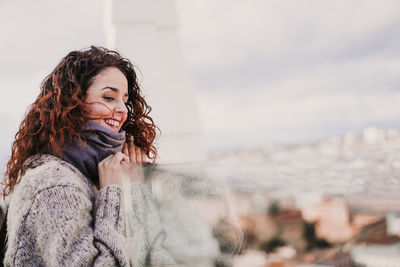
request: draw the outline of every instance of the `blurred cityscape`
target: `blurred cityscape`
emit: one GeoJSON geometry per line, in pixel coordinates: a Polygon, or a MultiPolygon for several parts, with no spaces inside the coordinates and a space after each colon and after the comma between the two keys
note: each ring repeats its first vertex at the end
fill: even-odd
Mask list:
{"type": "Polygon", "coordinates": [[[236,211],[238,221],[244,233],[243,244],[236,244],[234,228],[227,227],[226,203],[217,198],[204,200],[199,203],[192,203],[211,225],[223,251],[235,246],[240,248],[234,257],[233,266],[241,267],[316,266],[400,266],[400,179],[399,175],[400,159],[400,133],[396,130],[381,130],[374,128],[367,128],[361,136],[350,133],[343,137],[320,141],[313,144],[283,147],[270,146],[261,148],[210,154],[207,172],[210,176],[227,178],[232,191],[232,205],[236,211]]]}
{"type": "MultiPolygon", "coordinates": [[[[330,266],[337,267],[389,267],[400,266],[400,179],[399,175],[400,159],[400,132],[396,130],[381,130],[374,128],[367,128],[362,135],[348,134],[341,138],[333,138],[306,145],[280,146],[267,146],[262,148],[233,151],[215,152],[210,154],[205,173],[200,167],[202,177],[197,185],[195,176],[193,181],[183,176],[179,179],[174,175],[162,187],[162,193],[167,197],[159,201],[167,213],[176,214],[184,221],[186,209],[179,209],[179,203],[174,200],[179,193],[173,189],[176,183],[196,190],[186,194],[186,203],[202,217],[218,242],[222,255],[226,255],[229,260],[215,266],[250,267],[318,267],[330,266]]],[[[2,207],[0,216],[4,216],[5,207],[2,207]]],[[[159,193],[152,191],[156,200],[159,193]]],[[[199,170],[191,169],[195,173],[199,170]]]]}

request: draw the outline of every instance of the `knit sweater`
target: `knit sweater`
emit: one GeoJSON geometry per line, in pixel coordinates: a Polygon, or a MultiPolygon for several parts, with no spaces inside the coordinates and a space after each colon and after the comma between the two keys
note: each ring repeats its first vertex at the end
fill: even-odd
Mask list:
{"type": "Polygon", "coordinates": [[[211,266],[220,253],[216,241],[212,239],[208,228],[199,222],[199,217],[182,204],[171,204],[177,201],[168,201],[164,198],[163,203],[157,202],[146,184],[133,183],[126,191],[115,184],[98,190],[92,182],[69,163],[51,155],[41,154],[32,157],[26,161],[24,174],[11,196],[8,213],[8,246],[5,257],[5,266],[172,266],[211,266]],[[129,194],[129,202],[123,201],[122,193],[129,194]]]}
{"type": "Polygon", "coordinates": [[[94,185],[73,166],[51,155],[37,155],[27,160],[25,164],[26,171],[11,196],[8,213],[8,246],[5,257],[5,266],[120,266],[128,266],[125,237],[124,220],[121,204],[121,188],[116,185],[107,186],[98,191],[94,185]]]}

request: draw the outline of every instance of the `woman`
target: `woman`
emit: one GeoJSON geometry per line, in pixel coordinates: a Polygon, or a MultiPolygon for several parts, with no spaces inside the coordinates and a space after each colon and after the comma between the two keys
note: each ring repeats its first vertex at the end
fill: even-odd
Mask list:
{"type": "Polygon", "coordinates": [[[153,144],[156,134],[156,127],[149,114],[151,109],[146,103],[141,93],[132,64],[116,52],[93,46],[87,50],[70,52],[43,81],[40,94],[27,112],[21,124],[12,147],[12,153],[7,165],[3,195],[11,195],[8,213],[8,246],[5,257],[5,266],[129,266],[129,245],[126,241],[124,206],[121,195],[121,187],[128,176],[136,187],[142,186],[141,164],[148,160],[155,161],[157,152],[153,144]]]}

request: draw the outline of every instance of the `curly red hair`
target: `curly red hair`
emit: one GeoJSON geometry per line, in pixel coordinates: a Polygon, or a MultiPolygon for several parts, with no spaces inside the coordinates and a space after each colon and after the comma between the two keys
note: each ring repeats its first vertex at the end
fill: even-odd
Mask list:
{"type": "Polygon", "coordinates": [[[149,158],[154,162],[157,155],[157,150],[153,143],[156,137],[156,127],[152,118],[148,115],[152,109],[146,102],[141,92],[133,65],[128,59],[124,58],[117,52],[101,47],[92,46],[88,49],[70,52],[44,80],[41,84],[41,91],[35,102],[29,107],[16,135],[12,147],[12,152],[6,168],[3,192],[4,197],[11,193],[23,174],[23,164],[30,156],[40,153],[48,153],[58,156],[62,154],[64,144],[72,143],[74,139],[83,140],[81,132],[85,120],[84,99],[87,90],[91,84],[94,77],[107,67],[116,67],[124,74],[128,82],[128,91],[129,97],[127,102],[128,116],[122,127],[126,132],[126,134],[134,137],[135,145],[144,150],[149,158]]]}

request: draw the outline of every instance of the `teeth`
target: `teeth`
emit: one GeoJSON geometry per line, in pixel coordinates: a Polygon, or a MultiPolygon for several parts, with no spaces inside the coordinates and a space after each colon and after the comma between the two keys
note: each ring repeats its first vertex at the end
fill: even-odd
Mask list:
{"type": "Polygon", "coordinates": [[[110,125],[118,127],[120,123],[118,121],[112,120],[105,120],[106,123],[110,125]]]}

